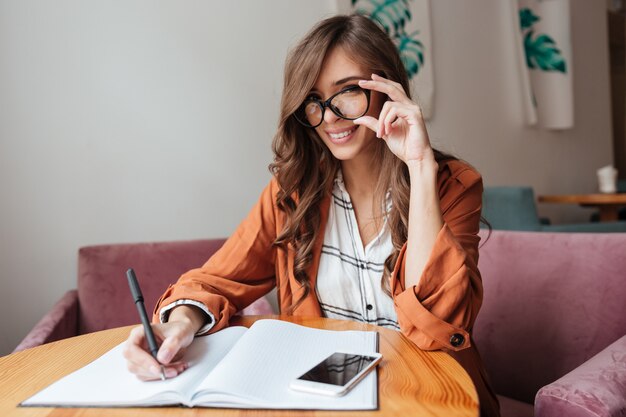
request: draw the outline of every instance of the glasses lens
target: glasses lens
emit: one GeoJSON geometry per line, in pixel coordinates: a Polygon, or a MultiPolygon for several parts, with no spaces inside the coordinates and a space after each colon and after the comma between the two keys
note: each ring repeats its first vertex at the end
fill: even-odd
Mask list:
{"type": "Polygon", "coordinates": [[[368,109],[368,97],[365,91],[359,88],[355,88],[344,91],[333,98],[330,104],[333,111],[342,118],[351,119],[356,119],[364,115],[368,109]]]}
{"type": "Polygon", "coordinates": [[[319,102],[312,100],[308,100],[303,103],[301,107],[298,115],[298,119],[304,124],[311,127],[314,127],[320,124],[322,120],[322,107],[319,102]]]}

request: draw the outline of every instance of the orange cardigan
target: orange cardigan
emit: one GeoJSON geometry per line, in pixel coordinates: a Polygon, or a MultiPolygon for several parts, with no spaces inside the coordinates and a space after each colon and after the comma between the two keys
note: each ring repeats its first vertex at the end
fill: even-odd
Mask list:
{"type": "MultiPolygon", "coordinates": [[[[441,349],[450,353],[469,373],[477,389],[481,403],[481,415],[498,416],[497,401],[487,382],[481,359],[471,340],[470,333],[482,302],[482,281],[477,267],[479,238],[478,234],[482,200],[482,180],[480,174],[459,160],[441,161],[438,172],[438,189],[444,223],[417,286],[404,289],[405,243],[391,277],[391,287],[399,325],[403,334],[424,350],[441,349]]],[[[268,292],[276,286],[281,310],[286,311],[289,306],[300,297],[302,289],[292,274],[294,252],[277,250],[272,244],[283,228],[285,216],[275,204],[278,187],[277,179],[272,179],[247,217],[225,243],[202,267],[183,274],[176,284],[169,287],[156,305],[154,319],[158,322],[158,313],[161,307],[182,299],[193,299],[206,305],[217,321],[211,333],[226,327],[234,314],[268,292]]],[[[293,315],[322,316],[314,289],[324,236],[320,233],[316,242],[311,265],[308,271],[312,291],[294,311],[293,315]]],[[[322,218],[321,230],[325,230],[330,198],[326,198],[321,206],[322,218]]]]}

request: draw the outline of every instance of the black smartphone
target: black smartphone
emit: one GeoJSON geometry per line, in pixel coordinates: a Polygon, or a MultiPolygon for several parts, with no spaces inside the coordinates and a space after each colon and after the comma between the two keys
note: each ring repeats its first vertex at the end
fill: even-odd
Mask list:
{"type": "Polygon", "coordinates": [[[346,352],[336,352],[314,366],[309,370],[299,377],[293,380],[289,385],[291,389],[311,393],[335,396],[340,396],[345,394],[361,380],[366,375],[375,368],[382,358],[380,353],[361,354],[346,352]]]}

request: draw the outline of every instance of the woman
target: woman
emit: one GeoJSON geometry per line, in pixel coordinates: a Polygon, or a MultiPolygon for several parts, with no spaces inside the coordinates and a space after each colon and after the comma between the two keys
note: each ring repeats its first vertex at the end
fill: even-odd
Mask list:
{"type": "MultiPolygon", "coordinates": [[[[408,79],[397,50],[387,35],[365,16],[336,16],[320,22],[291,52],[287,60],[279,126],[273,143],[274,161],[270,167],[274,176],[255,207],[226,243],[203,267],[188,272],[164,293],[155,310],[155,333],[162,343],[158,356],[168,378],[186,370],[187,364],[176,360],[196,335],[214,332],[227,326],[231,316],[276,286],[282,313],[356,319],[398,329],[423,350],[444,349],[454,356],[472,376],[480,396],[482,415],[498,415],[497,401],[487,383],[480,358],[469,335],[482,301],[482,284],[477,266],[482,187],[481,176],[467,164],[432,149],[419,106],[410,100],[408,79]]],[[[143,379],[157,379],[160,374],[159,364],[147,353],[141,326],[132,331],[125,352],[129,369],[143,379]]]]}

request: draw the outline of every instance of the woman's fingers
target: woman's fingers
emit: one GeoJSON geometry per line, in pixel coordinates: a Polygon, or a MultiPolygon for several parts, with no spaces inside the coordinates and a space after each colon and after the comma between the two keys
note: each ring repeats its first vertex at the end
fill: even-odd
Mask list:
{"type": "Polygon", "coordinates": [[[377,132],[378,124],[378,119],[375,118],[371,116],[363,116],[359,118],[354,120],[353,119],[353,123],[357,125],[361,125],[366,127],[375,132],[377,132]]]}
{"type": "MultiPolygon", "coordinates": [[[[140,364],[137,364],[133,362],[128,362],[127,367],[130,372],[134,374],[140,379],[146,381],[161,379],[161,366],[155,366],[146,368],[140,364]]],[[[164,374],[167,379],[174,378],[183,372],[188,368],[188,364],[181,362],[179,363],[172,364],[163,367],[164,374]]]]}
{"type": "Polygon", "coordinates": [[[123,355],[127,361],[127,366],[130,371],[142,379],[155,379],[159,377],[160,373],[160,365],[145,349],[145,339],[142,327],[137,327],[132,330],[123,350],[123,355]]]}
{"type": "Polygon", "coordinates": [[[157,354],[157,359],[163,364],[167,364],[178,359],[182,357],[186,346],[184,344],[181,335],[175,333],[175,335],[165,338],[157,354]]]}
{"type": "Polygon", "coordinates": [[[130,372],[134,373],[137,377],[143,380],[152,380],[161,378],[162,365],[166,378],[173,378],[188,368],[188,364],[180,359],[184,353],[186,337],[180,334],[183,328],[173,323],[169,323],[165,325],[154,325],[155,335],[159,340],[164,340],[157,355],[158,361],[147,351],[147,345],[144,330],[142,326],[135,327],[131,332],[123,350],[123,355],[127,361],[127,366],[130,372]],[[173,333],[166,337],[164,333],[173,333]]]}
{"type": "Polygon", "coordinates": [[[377,136],[377,137],[382,138],[384,134],[384,123],[385,119],[391,108],[393,102],[388,101],[384,103],[378,118],[378,123],[376,132],[377,136]]]}
{"type": "Polygon", "coordinates": [[[396,107],[391,107],[384,119],[382,124],[384,129],[384,136],[386,136],[390,134],[392,130],[392,123],[396,122],[398,118],[398,108],[396,107]]]}
{"type": "Polygon", "coordinates": [[[402,103],[408,104],[412,102],[408,97],[400,84],[386,79],[375,74],[372,75],[372,80],[360,80],[359,84],[361,87],[381,92],[387,95],[391,100],[402,103]]]}
{"type": "Polygon", "coordinates": [[[150,354],[144,355],[139,352],[135,352],[138,354],[133,354],[132,347],[127,351],[131,354],[129,355],[125,352],[125,356],[127,360],[127,367],[129,371],[133,373],[139,378],[143,380],[155,380],[161,378],[161,372],[162,368],[166,378],[171,378],[175,377],[187,369],[189,365],[185,361],[174,362],[167,365],[162,365],[155,360],[150,354]]]}
{"type": "Polygon", "coordinates": [[[377,130],[378,137],[384,137],[390,135],[392,132],[393,128],[400,126],[404,121],[409,125],[416,126],[420,124],[421,116],[421,112],[418,106],[413,103],[408,105],[389,101],[384,104],[378,119],[377,130]]]}
{"type": "Polygon", "coordinates": [[[410,125],[416,124],[417,122],[416,114],[411,107],[392,102],[387,102],[383,107],[378,119],[370,116],[364,116],[352,121],[356,124],[365,126],[376,133],[376,137],[383,138],[391,134],[393,129],[401,123],[401,119],[405,120],[410,125]]]}

